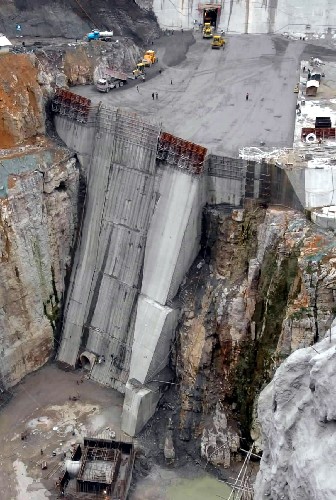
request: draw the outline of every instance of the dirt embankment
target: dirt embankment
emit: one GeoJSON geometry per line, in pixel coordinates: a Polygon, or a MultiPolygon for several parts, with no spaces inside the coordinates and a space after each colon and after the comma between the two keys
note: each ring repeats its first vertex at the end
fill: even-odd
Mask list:
{"type": "Polygon", "coordinates": [[[141,9],[138,4],[131,0],[12,0],[11,2],[0,0],[0,31],[11,37],[16,36],[16,23],[20,24],[22,28],[20,35],[34,37],[48,37],[83,38],[87,32],[93,28],[113,30],[116,35],[131,37],[136,43],[146,42],[150,38],[158,36],[160,31],[155,17],[152,12],[141,9]]]}
{"type": "Polygon", "coordinates": [[[0,56],[0,148],[10,148],[27,139],[40,133],[44,133],[43,95],[37,80],[37,75],[38,71],[34,63],[34,59],[27,55],[15,54],[5,54],[0,56]]]}

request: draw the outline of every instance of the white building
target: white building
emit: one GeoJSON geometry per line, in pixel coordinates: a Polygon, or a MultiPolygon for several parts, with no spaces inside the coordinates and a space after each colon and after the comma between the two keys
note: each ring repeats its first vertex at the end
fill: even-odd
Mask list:
{"type": "Polygon", "coordinates": [[[12,45],[12,43],[8,40],[6,36],[0,33],[0,54],[4,53],[8,53],[10,48],[12,45]]]}

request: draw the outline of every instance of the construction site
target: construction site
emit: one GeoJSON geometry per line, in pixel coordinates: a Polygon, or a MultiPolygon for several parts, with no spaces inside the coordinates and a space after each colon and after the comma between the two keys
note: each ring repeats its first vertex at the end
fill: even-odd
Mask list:
{"type": "Polygon", "coordinates": [[[1,499],[38,500],[45,498],[143,500],[217,499],[234,500],[328,500],[336,496],[336,481],[320,486],[334,457],[332,451],[326,456],[322,445],[305,466],[301,452],[308,428],[314,429],[314,440],[330,445],[333,418],[333,357],[328,354],[333,345],[336,310],[336,196],[334,179],[336,160],[336,30],[336,8],[327,0],[320,0],[319,11],[297,0],[283,0],[245,7],[238,1],[205,4],[143,0],[135,2],[75,0],[65,7],[59,2],[29,0],[0,7],[0,170],[0,465],[1,499]],[[296,391],[297,409],[291,409],[291,423],[287,418],[288,391],[296,391]],[[327,408],[322,416],[310,408],[327,408]],[[308,464],[317,471],[308,475],[308,464]]]}

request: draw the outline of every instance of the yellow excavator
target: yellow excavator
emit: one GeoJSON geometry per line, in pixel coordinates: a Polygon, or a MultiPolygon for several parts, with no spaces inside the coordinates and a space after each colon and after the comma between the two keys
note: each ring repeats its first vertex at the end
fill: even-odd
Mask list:
{"type": "Polygon", "coordinates": [[[203,38],[211,38],[213,37],[212,26],[211,28],[211,23],[204,23],[203,32],[203,38]]]}
{"type": "Polygon", "coordinates": [[[220,35],[214,35],[213,38],[211,45],[212,49],[219,49],[225,45],[225,41],[223,37],[220,35]]]}

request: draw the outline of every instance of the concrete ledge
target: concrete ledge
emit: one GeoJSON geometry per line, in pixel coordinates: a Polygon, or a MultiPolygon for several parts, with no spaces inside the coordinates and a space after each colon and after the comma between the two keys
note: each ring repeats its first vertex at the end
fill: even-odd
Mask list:
{"type": "Polygon", "coordinates": [[[167,363],[169,354],[171,340],[177,324],[178,316],[179,312],[168,307],[160,304],[147,297],[141,295],[138,300],[136,320],[135,324],[134,337],[130,367],[129,379],[135,379],[142,384],[145,383],[165,367],[167,363]]]}
{"type": "Polygon", "coordinates": [[[153,415],[155,413],[156,407],[161,395],[159,389],[155,390],[151,390],[136,382],[133,378],[131,381],[127,382],[126,387],[123,409],[121,427],[122,431],[131,436],[134,436],[140,432],[144,426],[153,415]]]}

